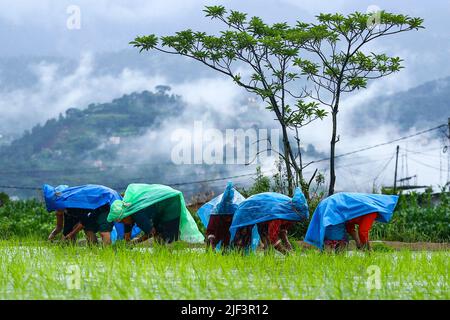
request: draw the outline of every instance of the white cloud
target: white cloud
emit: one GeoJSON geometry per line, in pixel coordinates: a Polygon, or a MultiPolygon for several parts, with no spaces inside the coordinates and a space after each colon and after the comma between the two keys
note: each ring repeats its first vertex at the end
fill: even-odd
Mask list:
{"type": "Polygon", "coordinates": [[[92,55],[86,53],[80,60],[77,68],[71,74],[63,74],[59,69],[58,65],[43,62],[31,67],[38,77],[37,83],[30,87],[0,93],[0,109],[2,113],[0,120],[0,127],[5,131],[17,133],[30,128],[37,123],[41,123],[52,117],[54,117],[72,107],[83,108],[92,103],[104,103],[128,93],[136,91],[151,90],[157,85],[166,82],[162,76],[155,75],[149,76],[138,71],[125,68],[117,75],[108,74],[99,76],[94,75],[95,65],[92,55]]]}

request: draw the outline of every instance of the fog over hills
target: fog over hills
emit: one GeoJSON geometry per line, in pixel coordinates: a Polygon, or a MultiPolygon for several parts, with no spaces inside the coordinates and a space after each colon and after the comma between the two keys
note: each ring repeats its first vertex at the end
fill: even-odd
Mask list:
{"type": "MultiPolygon", "coordinates": [[[[81,27],[77,30],[67,29],[67,7],[74,4],[71,0],[53,1],[49,0],[31,1],[4,0],[0,4],[0,37],[4,40],[0,56],[0,157],[1,185],[7,184],[36,186],[44,183],[103,183],[119,187],[132,181],[169,182],[200,180],[253,172],[256,166],[171,165],[172,133],[178,129],[192,130],[195,121],[221,130],[232,128],[277,128],[274,117],[261,102],[228,79],[189,59],[154,52],[140,53],[128,44],[135,36],[148,34],[167,35],[187,28],[215,33],[223,28],[202,15],[204,6],[220,2],[197,0],[183,2],[172,0],[96,1],[80,0],[76,2],[81,12],[81,27]],[[167,84],[172,90],[161,94],[154,87],[167,84]],[[170,168],[156,168],[161,163],[168,164],[170,168]]],[[[448,105],[450,73],[449,0],[425,2],[419,0],[379,1],[374,4],[383,10],[424,18],[425,29],[375,43],[366,49],[402,57],[404,68],[399,73],[369,84],[367,89],[343,97],[339,117],[337,154],[342,154],[411,134],[446,122],[450,114],[448,105]]],[[[230,0],[225,7],[260,17],[269,23],[282,22],[293,24],[298,20],[312,22],[317,14],[338,12],[346,14],[356,11],[367,12],[370,4],[355,0],[336,1],[314,0],[266,0],[262,2],[230,0]]],[[[419,184],[438,186],[448,181],[446,143],[441,132],[434,132],[400,142],[400,178],[417,175],[419,184]]],[[[390,144],[338,159],[337,190],[370,191],[375,187],[392,184],[394,168],[392,158],[397,144],[390,144]]],[[[306,162],[328,157],[331,124],[328,118],[305,127],[301,133],[306,162]]],[[[309,166],[305,172],[309,175],[317,168],[327,176],[328,163],[324,161],[309,166]]],[[[220,181],[209,185],[189,187],[195,190],[225,185],[220,181]]],[[[273,169],[273,163],[263,163],[266,169],[273,169]]],[[[252,183],[248,177],[236,181],[252,183]]]]}
{"type": "Polygon", "coordinates": [[[360,106],[352,115],[355,131],[371,129],[380,125],[390,123],[399,127],[403,131],[407,131],[410,127],[422,128],[431,127],[445,123],[450,114],[450,77],[427,82],[408,90],[385,96],[380,96],[360,105],[360,106]]]}

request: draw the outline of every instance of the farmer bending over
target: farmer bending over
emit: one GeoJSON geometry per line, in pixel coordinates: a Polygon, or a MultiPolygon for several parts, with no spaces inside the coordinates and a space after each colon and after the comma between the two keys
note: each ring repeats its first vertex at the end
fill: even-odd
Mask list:
{"type": "Polygon", "coordinates": [[[337,251],[341,250],[347,247],[348,242],[347,231],[355,241],[358,249],[370,249],[369,240],[369,232],[375,220],[386,223],[390,221],[398,200],[398,196],[390,195],[369,194],[355,193],[337,193],[321,201],[315,211],[312,218],[305,237],[305,242],[313,245],[322,250],[326,246],[337,251]],[[355,226],[359,227],[357,232],[355,226]]]}
{"type": "Polygon", "coordinates": [[[82,225],[80,223],[80,219],[71,215],[65,210],[61,209],[55,211],[56,219],[56,226],[50,234],[48,238],[49,241],[53,241],[58,234],[63,233],[62,240],[68,240],[74,242],[76,239],[76,234],[82,229],[82,225]]]}
{"type": "Polygon", "coordinates": [[[107,245],[111,243],[110,233],[112,230],[113,224],[107,221],[110,204],[115,200],[121,199],[120,195],[112,189],[98,185],[87,185],[75,187],[59,186],[55,188],[49,185],[44,185],[43,190],[46,206],[48,212],[56,211],[57,221],[56,227],[49,236],[50,240],[54,239],[57,234],[63,230],[63,240],[70,240],[74,241],[76,235],[80,230],[84,229],[87,239],[89,243],[97,243],[96,233],[99,232],[102,238],[103,243],[107,245]]]}
{"type": "Polygon", "coordinates": [[[112,204],[108,217],[109,222],[114,221],[124,223],[125,229],[125,240],[134,243],[139,243],[147,240],[153,236],[159,243],[170,243],[179,239],[191,242],[203,242],[204,238],[198,229],[196,224],[185,205],[184,198],[181,192],[167,186],[154,184],[150,185],[146,184],[130,184],[126,190],[123,201],[117,200],[112,204]],[[143,235],[135,239],[131,239],[131,231],[134,223],[143,231],[143,235]]]}
{"type": "Polygon", "coordinates": [[[286,220],[277,219],[269,221],[257,224],[260,237],[263,245],[266,250],[272,246],[277,250],[282,253],[286,253],[293,250],[293,248],[288,238],[288,231],[294,224],[294,222],[286,220]]]}
{"type": "Polygon", "coordinates": [[[216,249],[226,249],[229,247],[231,234],[229,230],[232,222],[233,216],[239,204],[246,199],[233,187],[233,182],[228,182],[225,191],[220,195],[211,200],[202,206],[197,212],[197,214],[205,227],[206,228],[207,248],[216,249]]]}

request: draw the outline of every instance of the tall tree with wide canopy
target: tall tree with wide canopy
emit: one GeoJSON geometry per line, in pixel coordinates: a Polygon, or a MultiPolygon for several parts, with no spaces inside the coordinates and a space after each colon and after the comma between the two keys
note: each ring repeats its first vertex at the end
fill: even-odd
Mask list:
{"type": "Polygon", "coordinates": [[[217,35],[209,35],[204,32],[195,32],[191,30],[178,31],[175,35],[158,38],[155,34],[138,37],[130,43],[142,51],[154,49],[166,53],[184,56],[198,61],[216,71],[233,79],[236,84],[257,95],[267,104],[267,109],[273,111],[281,127],[283,149],[279,154],[283,160],[286,168],[289,192],[292,196],[296,183],[307,187],[303,175],[303,167],[298,132],[300,128],[317,119],[322,119],[327,113],[318,107],[319,103],[314,101],[304,102],[301,85],[293,85],[299,77],[301,72],[295,64],[300,58],[300,51],[307,41],[314,41],[319,39],[311,39],[312,33],[306,29],[307,25],[303,24],[292,27],[285,23],[266,24],[258,17],[248,18],[246,14],[236,11],[228,11],[222,6],[207,6],[204,11],[208,17],[224,24],[225,29],[217,35]],[[292,147],[290,131],[294,134],[298,145],[297,151],[292,147]],[[244,70],[241,75],[238,70],[244,70]]]}
{"type": "Polygon", "coordinates": [[[307,59],[296,58],[295,63],[302,70],[301,74],[307,76],[312,86],[305,87],[305,94],[324,106],[328,106],[331,112],[332,120],[332,131],[330,145],[330,168],[329,195],[334,194],[336,178],[335,169],[336,143],[340,140],[337,131],[338,115],[342,94],[365,88],[370,80],[378,79],[400,71],[402,60],[398,57],[390,57],[383,53],[368,52],[364,51],[371,43],[382,38],[413,30],[418,30],[422,28],[423,19],[400,14],[394,14],[381,11],[365,14],[356,12],[346,16],[339,14],[321,14],[317,16],[318,23],[309,25],[299,24],[305,34],[309,34],[309,39],[302,44],[303,48],[313,55],[307,59]]]}

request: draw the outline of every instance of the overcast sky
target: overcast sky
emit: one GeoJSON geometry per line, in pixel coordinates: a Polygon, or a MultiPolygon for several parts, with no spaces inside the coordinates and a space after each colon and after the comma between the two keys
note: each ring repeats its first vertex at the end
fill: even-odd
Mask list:
{"type": "MultiPolygon", "coordinates": [[[[77,68],[69,75],[62,74],[57,63],[36,64],[29,66],[39,79],[29,87],[5,90],[0,83],[0,110],[4,113],[0,123],[0,136],[6,123],[20,128],[33,122],[45,120],[73,106],[84,107],[93,102],[107,102],[126,93],[151,89],[161,83],[173,85],[162,70],[152,73],[140,69],[131,61],[125,61],[119,72],[96,75],[95,70],[99,54],[127,50],[135,52],[128,44],[135,36],[148,34],[167,35],[186,28],[202,31],[215,32],[218,26],[203,16],[204,5],[222,4],[229,8],[259,16],[268,22],[284,21],[293,23],[297,20],[314,22],[314,16],[322,12],[349,13],[355,11],[365,12],[374,6],[387,11],[423,17],[426,29],[415,32],[409,32],[375,44],[377,50],[402,57],[406,68],[399,73],[371,85],[365,90],[346,98],[343,103],[346,109],[340,116],[345,125],[345,113],[366,99],[382,94],[405,90],[426,81],[450,76],[450,18],[450,0],[429,1],[417,0],[377,1],[347,0],[248,0],[244,1],[150,0],[70,0],[0,0],[0,38],[2,42],[0,58],[13,57],[68,57],[77,62],[77,68]],[[74,6],[80,10],[81,24],[79,29],[68,29],[67,24],[74,6]]],[[[183,94],[188,103],[218,108],[224,105],[233,105],[232,96],[238,98],[242,92],[230,81],[214,74],[217,78],[212,82],[201,78],[174,86],[175,92],[183,94]]],[[[378,132],[372,132],[353,141],[342,131],[341,152],[388,139],[397,135],[395,128],[384,128],[378,132]]],[[[305,135],[307,141],[315,144],[320,152],[327,152],[329,136],[315,134],[315,130],[329,130],[329,122],[314,124],[305,135]]],[[[167,57],[167,61],[173,61],[174,65],[184,63],[179,57],[167,57]]]]}
{"type": "Polygon", "coordinates": [[[128,43],[134,36],[148,33],[167,34],[185,28],[204,30],[211,30],[211,24],[208,18],[203,18],[203,6],[222,3],[227,7],[246,12],[250,15],[257,15],[270,22],[281,21],[294,22],[298,19],[310,22],[319,12],[337,12],[348,13],[356,10],[364,12],[372,5],[388,11],[423,17],[427,28],[425,32],[402,36],[394,41],[397,49],[408,44],[408,50],[418,53],[444,51],[448,55],[450,46],[449,31],[450,0],[430,1],[413,0],[379,1],[348,0],[344,1],[312,0],[249,0],[243,1],[153,0],[85,0],[81,1],[71,0],[1,0],[0,5],[0,36],[3,42],[0,55],[41,54],[78,55],[82,52],[113,51],[128,47],[128,43]],[[67,30],[66,23],[68,16],[67,9],[73,4],[81,9],[81,30],[67,30]]]}

